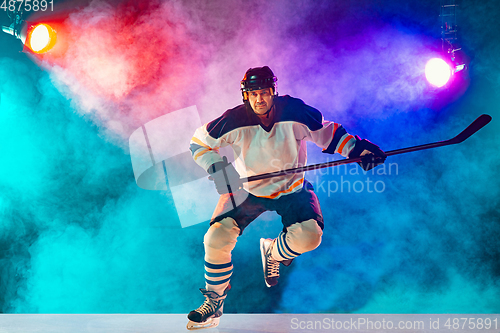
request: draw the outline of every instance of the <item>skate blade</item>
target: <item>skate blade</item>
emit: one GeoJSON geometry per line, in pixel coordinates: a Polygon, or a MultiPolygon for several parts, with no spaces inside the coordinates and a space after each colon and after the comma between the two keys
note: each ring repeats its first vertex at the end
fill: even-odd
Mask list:
{"type": "Polygon", "coordinates": [[[189,321],[187,325],[187,329],[190,330],[195,330],[212,328],[217,327],[219,324],[219,319],[221,318],[211,318],[204,322],[197,322],[189,321]]]}

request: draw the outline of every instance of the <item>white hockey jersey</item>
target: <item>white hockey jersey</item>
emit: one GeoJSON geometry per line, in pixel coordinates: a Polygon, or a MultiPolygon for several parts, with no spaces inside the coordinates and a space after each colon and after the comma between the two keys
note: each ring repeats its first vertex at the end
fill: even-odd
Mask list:
{"type": "MultiPolygon", "coordinates": [[[[235,168],[242,177],[247,177],[259,174],[278,171],[306,165],[307,160],[306,141],[310,141],[322,148],[324,153],[339,153],[346,158],[355,145],[356,139],[345,130],[340,124],[324,120],[322,114],[314,108],[307,105],[301,100],[286,95],[274,98],[275,107],[273,120],[267,128],[254,113],[247,113],[245,105],[241,105],[227,111],[221,116],[197,129],[190,143],[190,150],[196,163],[206,170],[214,163],[223,160],[217,149],[230,145],[235,153],[235,168]]],[[[304,180],[304,172],[278,177],[245,183],[243,188],[255,196],[273,199],[301,190],[304,180]]]]}

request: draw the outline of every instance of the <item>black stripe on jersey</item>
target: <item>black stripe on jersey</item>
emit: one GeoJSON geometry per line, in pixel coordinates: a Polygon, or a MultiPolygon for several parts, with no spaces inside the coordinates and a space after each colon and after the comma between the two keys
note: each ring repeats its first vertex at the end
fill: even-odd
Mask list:
{"type": "Polygon", "coordinates": [[[323,118],[321,113],[316,109],[312,107],[305,104],[302,100],[295,98],[286,95],[278,99],[276,104],[278,110],[276,116],[275,115],[276,122],[293,121],[306,125],[311,131],[315,131],[320,129],[323,127],[322,122],[323,118]]]}
{"type": "MultiPolygon", "coordinates": [[[[312,131],[318,130],[322,128],[322,114],[316,109],[305,104],[302,100],[287,95],[275,97],[274,102],[276,109],[273,122],[266,130],[270,130],[275,123],[287,121],[293,121],[304,124],[312,131]]],[[[228,110],[221,116],[207,124],[207,130],[211,137],[217,139],[229,132],[238,128],[250,126],[258,126],[262,124],[259,119],[254,113],[251,118],[247,115],[245,105],[240,105],[232,109],[228,110]]]]}
{"type": "Polygon", "coordinates": [[[259,125],[260,123],[257,117],[253,118],[249,118],[246,112],[246,108],[243,104],[231,109],[230,109],[225,112],[219,117],[207,124],[207,131],[211,137],[217,139],[221,137],[225,134],[235,129],[248,126],[252,126],[259,125]]]}
{"type": "Polygon", "coordinates": [[[340,140],[347,132],[343,127],[344,126],[339,126],[335,132],[335,134],[334,134],[331,142],[327,148],[328,149],[323,150],[323,153],[335,154],[335,150],[340,140]]]}

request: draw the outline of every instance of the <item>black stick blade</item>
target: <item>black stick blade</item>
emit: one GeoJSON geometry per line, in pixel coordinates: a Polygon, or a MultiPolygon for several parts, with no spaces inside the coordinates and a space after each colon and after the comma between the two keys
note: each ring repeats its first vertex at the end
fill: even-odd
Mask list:
{"type": "Polygon", "coordinates": [[[483,114],[480,116],[464,130],[451,140],[453,144],[458,143],[460,143],[464,141],[482,128],[486,125],[492,120],[492,116],[485,114],[483,114]]]}

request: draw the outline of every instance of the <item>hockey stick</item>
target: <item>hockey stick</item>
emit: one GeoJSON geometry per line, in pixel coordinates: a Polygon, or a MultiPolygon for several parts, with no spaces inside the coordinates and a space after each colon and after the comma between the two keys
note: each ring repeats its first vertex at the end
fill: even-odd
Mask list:
{"type": "MultiPolygon", "coordinates": [[[[387,156],[395,155],[428,149],[451,145],[461,143],[478,131],[491,121],[491,116],[484,114],[480,116],[465,129],[455,137],[448,140],[398,149],[385,152],[387,156]]],[[[244,182],[248,182],[270,178],[281,176],[288,174],[308,171],[352,163],[361,162],[363,157],[359,157],[357,158],[350,158],[323,163],[288,169],[274,172],[251,176],[246,179],[240,179],[244,182]]]]}

